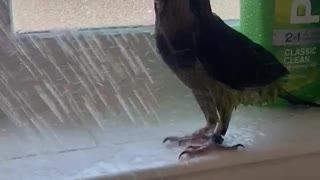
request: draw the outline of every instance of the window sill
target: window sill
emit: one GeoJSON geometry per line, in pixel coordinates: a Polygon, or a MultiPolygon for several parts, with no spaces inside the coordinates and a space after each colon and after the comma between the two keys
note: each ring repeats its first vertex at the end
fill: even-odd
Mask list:
{"type": "MultiPolygon", "coordinates": [[[[283,110],[250,108],[246,110],[242,109],[237,113],[227,139],[228,143],[233,144],[238,141],[245,142],[246,149],[236,152],[221,152],[209,155],[205,157],[200,157],[187,161],[176,162],[177,151],[167,150],[163,147],[154,148],[161,153],[155,154],[147,151],[141,159],[144,159],[147,169],[142,169],[114,175],[109,175],[95,177],[90,179],[157,179],[179,179],[183,180],[194,179],[210,179],[215,176],[218,179],[233,179],[241,177],[248,179],[257,179],[257,177],[272,179],[284,179],[290,177],[308,177],[319,178],[320,176],[317,169],[317,165],[320,159],[320,144],[318,138],[320,134],[317,130],[320,126],[319,117],[320,113],[315,110],[283,110]],[[291,166],[290,174],[284,171],[289,170],[291,166]],[[151,167],[154,163],[159,165],[151,167]],[[230,171],[234,172],[230,175],[230,171]]],[[[178,130],[182,127],[176,127],[178,130]]],[[[138,166],[133,164],[134,168],[138,166]]]]}
{"type": "Polygon", "coordinates": [[[242,143],[248,148],[235,152],[218,152],[186,161],[180,161],[176,158],[183,148],[171,148],[161,144],[163,137],[170,135],[190,133],[203,125],[204,120],[196,117],[191,117],[174,121],[174,123],[162,123],[157,125],[149,126],[117,124],[115,128],[105,129],[106,134],[101,137],[105,142],[98,145],[85,148],[24,157],[7,160],[0,167],[0,179],[18,179],[18,176],[30,179],[109,179],[155,179],[159,178],[170,179],[206,179],[213,176],[228,179],[241,175],[250,179],[250,174],[243,174],[244,170],[261,173],[253,178],[265,175],[270,179],[288,176],[283,169],[286,165],[280,163],[295,162],[294,160],[309,160],[290,164],[296,168],[302,168],[292,172],[300,176],[317,174],[316,166],[310,165],[311,161],[320,160],[320,143],[318,139],[320,135],[320,123],[319,118],[320,112],[315,109],[301,110],[273,109],[249,107],[241,107],[234,115],[231,126],[226,138],[227,144],[242,143]],[[270,166],[276,166],[277,173],[270,171],[270,166]],[[229,170],[233,172],[231,176],[229,170]]]}

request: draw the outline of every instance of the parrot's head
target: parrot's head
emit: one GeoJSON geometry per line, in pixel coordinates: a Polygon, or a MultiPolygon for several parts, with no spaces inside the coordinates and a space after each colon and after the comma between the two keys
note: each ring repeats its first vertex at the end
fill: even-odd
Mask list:
{"type": "Polygon", "coordinates": [[[192,15],[190,4],[190,0],[154,0],[154,6],[155,10],[156,22],[161,23],[168,23],[168,21],[172,22],[177,20],[184,21],[191,21],[192,15]]]}
{"type": "Polygon", "coordinates": [[[210,0],[154,0],[154,5],[156,16],[157,17],[165,16],[183,15],[187,15],[192,14],[197,15],[207,13],[212,13],[211,9],[210,0]]]}
{"type": "Polygon", "coordinates": [[[190,7],[190,0],[154,0],[154,6],[156,14],[156,15],[160,15],[164,13],[168,13],[170,14],[175,13],[190,12],[191,8],[190,7]]]}
{"type": "Polygon", "coordinates": [[[211,9],[210,0],[154,0],[155,16],[155,22],[157,30],[161,29],[165,29],[170,32],[182,32],[183,29],[187,29],[191,30],[190,26],[195,26],[197,21],[202,17],[206,17],[208,15],[205,13],[212,13],[211,9]]]}

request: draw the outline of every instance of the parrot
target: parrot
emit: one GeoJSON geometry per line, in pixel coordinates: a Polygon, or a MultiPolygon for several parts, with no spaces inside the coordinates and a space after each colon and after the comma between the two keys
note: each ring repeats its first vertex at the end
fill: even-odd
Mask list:
{"type": "Polygon", "coordinates": [[[232,115],[239,105],[261,105],[274,102],[277,97],[284,99],[290,103],[295,104],[299,104],[316,107],[320,106],[319,104],[300,99],[292,95],[284,89],[284,85],[288,80],[289,71],[275,56],[275,55],[260,44],[255,42],[245,35],[231,27],[217,14],[212,11],[210,0],[154,0],[155,24],[154,33],[156,49],[163,61],[184,85],[190,89],[206,120],[206,126],[189,135],[183,136],[169,136],[163,139],[163,143],[168,141],[173,142],[177,142],[181,145],[188,142],[192,144],[185,149],[179,156],[179,159],[183,154],[194,155],[199,154],[203,152],[219,150],[235,150],[241,147],[245,147],[241,144],[236,144],[231,146],[223,145],[232,115]]]}

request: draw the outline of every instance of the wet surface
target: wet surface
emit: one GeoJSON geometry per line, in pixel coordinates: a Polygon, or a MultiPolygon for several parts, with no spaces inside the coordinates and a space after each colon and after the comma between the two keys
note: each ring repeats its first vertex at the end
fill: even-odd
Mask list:
{"type": "MultiPolygon", "coordinates": [[[[152,168],[166,167],[180,164],[188,159],[178,160],[178,156],[184,148],[162,144],[163,138],[169,134],[183,135],[191,132],[204,125],[204,120],[201,114],[195,112],[194,117],[183,115],[183,111],[181,111],[180,117],[185,117],[182,119],[175,118],[172,123],[165,123],[165,122],[150,126],[143,126],[124,124],[121,123],[112,128],[106,128],[104,132],[97,128],[89,137],[87,132],[82,130],[77,137],[77,141],[68,141],[68,138],[73,135],[71,130],[62,130],[55,132],[64,136],[63,141],[67,144],[76,146],[77,142],[80,142],[87,147],[70,149],[66,148],[57,150],[46,151],[47,145],[49,141],[37,142],[33,139],[28,142],[33,142],[33,146],[38,145],[37,151],[32,154],[28,154],[26,150],[30,149],[27,145],[19,144],[21,148],[14,148],[13,146],[8,146],[8,142],[25,141],[22,137],[17,138],[9,137],[4,134],[0,137],[6,137],[7,141],[2,141],[1,147],[7,147],[7,152],[13,152],[18,149],[20,149],[20,157],[2,159],[3,164],[0,168],[0,179],[19,179],[18,176],[29,177],[25,179],[61,179],[65,178],[69,179],[82,178],[103,175],[114,175],[120,173],[152,168]]],[[[276,150],[297,147],[307,144],[306,149],[312,148],[312,143],[315,147],[318,141],[319,133],[316,129],[320,128],[319,113],[315,109],[303,110],[277,110],[249,107],[241,107],[235,114],[229,131],[226,137],[226,144],[242,143],[247,147],[238,152],[240,157],[244,155],[243,152],[247,153],[271,153],[276,150]]],[[[222,155],[223,152],[209,153],[207,156],[216,159],[218,167],[220,162],[224,162],[223,158],[228,158],[226,154],[222,155]]],[[[57,145],[57,142],[51,141],[52,145],[57,145]]]]}
{"type": "MultiPolygon", "coordinates": [[[[204,117],[191,93],[169,70],[160,59],[156,52],[152,33],[143,33],[116,35],[111,35],[102,30],[91,32],[65,32],[16,36],[12,33],[9,15],[9,3],[5,0],[0,0],[0,108],[2,112],[0,118],[0,179],[69,179],[89,177],[99,175],[110,175],[128,171],[179,164],[178,157],[183,148],[171,147],[162,144],[163,138],[170,135],[183,135],[191,133],[205,125],[204,117]]],[[[242,107],[234,114],[231,126],[226,138],[227,144],[242,143],[247,147],[246,151],[270,151],[307,141],[311,143],[317,140],[320,124],[318,111],[311,109],[279,109],[273,110],[264,108],[242,107]]],[[[218,161],[223,157],[218,154],[212,154],[218,161]]]]}

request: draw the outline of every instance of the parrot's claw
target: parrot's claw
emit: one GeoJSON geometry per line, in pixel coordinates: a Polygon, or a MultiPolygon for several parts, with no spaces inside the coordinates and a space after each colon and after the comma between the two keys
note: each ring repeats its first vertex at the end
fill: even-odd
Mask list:
{"type": "Polygon", "coordinates": [[[211,151],[222,150],[236,150],[240,147],[246,148],[243,146],[245,145],[239,144],[231,146],[224,146],[218,143],[214,142],[210,142],[205,145],[201,146],[189,146],[179,155],[179,159],[184,155],[189,155],[191,157],[202,154],[203,153],[207,153],[211,151]]]}
{"type": "MultiPolygon", "coordinates": [[[[206,143],[211,138],[212,134],[211,132],[213,131],[215,127],[213,126],[207,126],[203,128],[202,128],[191,135],[187,136],[180,137],[176,136],[171,136],[164,139],[163,142],[164,143],[169,141],[170,142],[174,142],[178,143],[179,146],[183,146],[187,144],[193,144],[202,145],[206,143]]],[[[220,139],[222,144],[223,139],[222,136],[220,139]]]]}
{"type": "Polygon", "coordinates": [[[202,134],[194,134],[190,136],[180,137],[175,136],[167,137],[163,140],[163,143],[170,142],[177,142],[179,146],[182,146],[188,143],[195,144],[203,144],[207,142],[210,138],[210,136],[202,134]]]}

